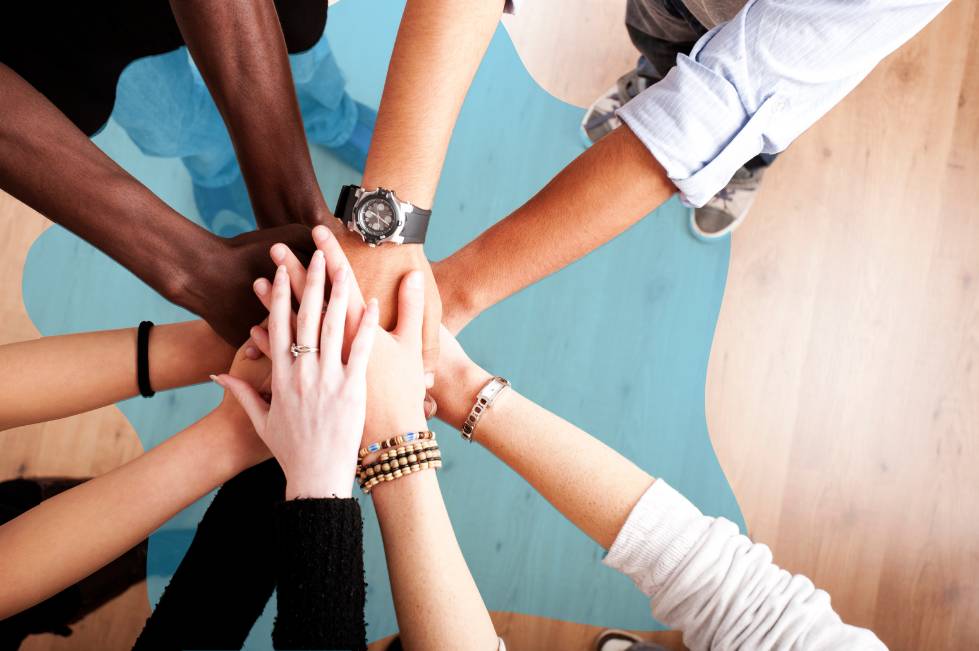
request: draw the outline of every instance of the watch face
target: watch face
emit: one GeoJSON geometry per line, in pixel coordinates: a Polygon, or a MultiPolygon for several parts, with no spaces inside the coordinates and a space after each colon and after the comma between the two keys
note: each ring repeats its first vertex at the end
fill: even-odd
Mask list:
{"type": "Polygon", "coordinates": [[[358,220],[362,229],[367,234],[382,238],[389,236],[397,229],[398,221],[394,208],[388,200],[379,197],[368,200],[359,210],[358,220]]]}

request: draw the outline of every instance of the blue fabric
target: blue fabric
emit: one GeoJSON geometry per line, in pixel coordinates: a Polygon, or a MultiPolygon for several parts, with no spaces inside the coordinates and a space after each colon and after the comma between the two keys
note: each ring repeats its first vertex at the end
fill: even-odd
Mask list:
{"type": "MultiPolygon", "coordinates": [[[[155,156],[181,158],[195,185],[211,188],[228,185],[240,174],[231,141],[218,110],[186,47],[168,53],[138,60],[125,69],[119,80],[117,99],[112,116],[144,154],[155,156]]],[[[358,122],[358,107],[346,92],[346,83],[324,35],[311,50],[289,56],[291,68],[307,134],[312,142],[328,147],[339,147],[348,141],[358,122]]]]}

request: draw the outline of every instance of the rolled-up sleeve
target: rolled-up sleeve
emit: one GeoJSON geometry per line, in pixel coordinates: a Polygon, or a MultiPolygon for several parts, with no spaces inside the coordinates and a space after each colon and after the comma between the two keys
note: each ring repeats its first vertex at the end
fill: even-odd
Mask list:
{"type": "Polygon", "coordinates": [[[721,24],[701,37],[689,55],[679,55],[676,66],[659,82],[644,91],[618,111],[618,115],[640,139],[669,174],[687,202],[700,207],[724,187],[739,167],[759,153],[777,154],[851,91],[880,61],[919,31],[947,5],[949,0],[751,0],[731,21],[721,24]]]}

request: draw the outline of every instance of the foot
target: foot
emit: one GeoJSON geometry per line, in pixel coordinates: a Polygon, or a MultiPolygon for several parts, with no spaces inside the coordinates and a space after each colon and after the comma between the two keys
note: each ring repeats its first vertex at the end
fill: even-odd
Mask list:
{"type": "Polygon", "coordinates": [[[703,207],[694,209],[690,218],[690,227],[694,235],[702,240],[708,241],[715,240],[731,232],[743,222],[757,195],[765,168],[749,169],[743,166],[735,174],[727,186],[723,189],[703,207]]]}
{"type": "Polygon", "coordinates": [[[212,232],[222,237],[230,237],[254,230],[256,222],[246,187],[242,176],[239,173],[235,180],[225,186],[210,187],[193,184],[193,194],[203,225],[212,232]]]}
{"type": "Polygon", "coordinates": [[[639,74],[637,70],[633,70],[619,78],[617,84],[608,90],[589,107],[581,123],[581,134],[586,147],[596,142],[602,137],[622,124],[616,113],[618,109],[652,84],[654,80],[639,74]]]}

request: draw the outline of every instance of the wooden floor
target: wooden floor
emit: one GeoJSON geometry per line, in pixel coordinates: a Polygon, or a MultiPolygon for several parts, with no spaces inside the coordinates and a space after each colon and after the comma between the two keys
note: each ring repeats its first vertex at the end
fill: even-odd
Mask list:
{"type": "MultiPolygon", "coordinates": [[[[893,649],[979,649],[979,643],[979,377],[979,2],[956,0],[924,32],[882,64],[855,92],[794,144],[768,173],[762,195],[746,224],[734,235],[730,273],[711,358],[706,398],[710,435],[755,539],[771,545],[777,561],[791,571],[804,573],[829,592],[845,620],[871,628],[893,649]]],[[[504,19],[529,70],[545,89],[570,102],[586,106],[636,59],[621,23],[624,9],[618,0],[538,0],[523,3],[520,17],[504,19]]],[[[0,433],[0,479],[21,475],[101,473],[140,453],[136,435],[115,407],[82,416],[0,433]]],[[[46,221],[0,192],[0,343],[38,335],[26,316],[20,294],[24,255],[46,221]]],[[[74,637],[35,636],[24,649],[128,649],[148,609],[144,588],[140,585],[77,625],[74,637]]],[[[497,613],[498,628],[512,650],[587,650],[597,628],[497,613]]],[[[659,636],[670,648],[682,648],[676,635],[659,636]]]]}

